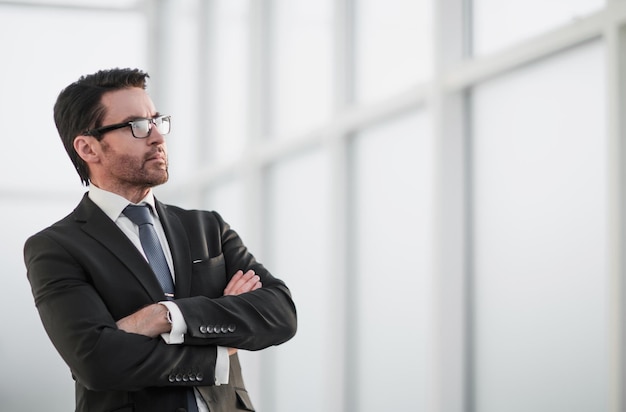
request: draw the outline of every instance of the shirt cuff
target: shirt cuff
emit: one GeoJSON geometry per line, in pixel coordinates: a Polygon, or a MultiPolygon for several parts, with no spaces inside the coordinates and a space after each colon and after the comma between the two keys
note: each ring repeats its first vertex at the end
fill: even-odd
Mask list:
{"type": "Polygon", "coordinates": [[[217,355],[215,369],[215,385],[218,386],[229,383],[229,374],[230,364],[228,352],[228,348],[219,346],[217,348],[217,355]]]}
{"type": "Polygon", "coordinates": [[[158,303],[165,306],[168,310],[168,318],[171,322],[172,327],[170,332],[161,334],[162,339],[168,344],[182,344],[184,341],[184,336],[187,331],[187,324],[178,306],[172,301],[163,301],[158,303]]]}

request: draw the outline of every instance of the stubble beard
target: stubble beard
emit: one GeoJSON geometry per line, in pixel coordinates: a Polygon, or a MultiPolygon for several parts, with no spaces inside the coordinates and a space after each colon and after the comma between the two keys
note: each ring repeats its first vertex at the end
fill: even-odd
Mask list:
{"type": "Polygon", "coordinates": [[[144,159],[142,166],[136,174],[136,183],[141,184],[152,187],[157,186],[163,184],[167,182],[169,178],[168,163],[165,159],[165,164],[161,166],[156,170],[150,170],[155,168],[155,165],[151,164],[155,161],[145,161],[144,159]]]}
{"type": "Polygon", "coordinates": [[[167,154],[163,148],[157,148],[142,157],[135,156],[123,153],[116,152],[105,141],[101,142],[104,156],[110,161],[108,162],[110,183],[122,191],[138,189],[148,189],[166,183],[169,178],[169,163],[167,154]],[[164,158],[163,162],[152,160],[157,153],[162,153],[164,158]]]}
{"type": "Polygon", "coordinates": [[[121,155],[115,163],[114,168],[112,172],[118,182],[125,187],[146,188],[151,188],[165,183],[169,180],[168,162],[166,159],[164,165],[159,163],[157,166],[154,162],[146,159],[140,159],[130,156],[121,155]]]}

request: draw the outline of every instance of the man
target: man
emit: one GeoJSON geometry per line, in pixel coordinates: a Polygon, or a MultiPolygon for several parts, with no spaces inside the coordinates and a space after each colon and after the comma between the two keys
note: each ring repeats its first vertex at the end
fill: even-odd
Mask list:
{"type": "Polygon", "coordinates": [[[164,136],[170,132],[170,117],[159,114],[146,91],[147,74],[136,69],[112,69],[82,77],[61,92],[54,107],[55,123],[65,147],[82,181],[89,189],[74,211],[65,218],[27,240],[24,251],[28,277],[42,322],[53,344],[70,368],[76,383],[76,411],[157,412],[254,410],[243,383],[236,349],[258,350],[288,341],[296,332],[296,311],[288,289],[283,282],[273,277],[248,251],[236,233],[214,212],[187,210],[163,204],[153,197],[152,187],[168,181],[168,161],[164,136]]]}

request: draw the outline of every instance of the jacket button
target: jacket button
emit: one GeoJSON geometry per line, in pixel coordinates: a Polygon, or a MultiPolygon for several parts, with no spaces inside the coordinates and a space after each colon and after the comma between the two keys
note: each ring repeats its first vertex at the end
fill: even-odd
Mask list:
{"type": "Polygon", "coordinates": [[[199,328],[200,333],[205,334],[207,333],[207,327],[205,325],[201,325],[199,328]]]}
{"type": "Polygon", "coordinates": [[[168,378],[169,382],[174,382],[175,380],[175,376],[174,374],[170,374],[169,376],[168,374],[168,378]]]}
{"type": "Polygon", "coordinates": [[[202,373],[198,373],[197,375],[196,373],[196,380],[199,382],[203,381],[203,375],[202,373]]]}
{"type": "Polygon", "coordinates": [[[232,324],[231,323],[228,327],[228,331],[232,333],[233,332],[236,330],[236,325],[232,324]]]}
{"type": "Polygon", "coordinates": [[[207,333],[213,333],[214,331],[214,327],[211,325],[209,325],[205,328],[207,328],[207,333]]]}

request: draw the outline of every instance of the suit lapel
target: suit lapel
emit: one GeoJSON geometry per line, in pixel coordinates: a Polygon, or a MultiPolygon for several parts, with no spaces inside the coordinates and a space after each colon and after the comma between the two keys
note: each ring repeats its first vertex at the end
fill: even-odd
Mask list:
{"type": "Polygon", "coordinates": [[[158,301],[163,300],[163,293],[160,285],[148,263],[145,259],[128,238],[106,214],[85,195],[82,201],[75,210],[76,221],[84,222],[82,230],[98,241],[122,262],[139,281],[154,301],[158,301]]]}
{"type": "Polygon", "coordinates": [[[191,287],[191,260],[189,240],[183,225],[178,216],[170,211],[167,206],[156,200],[155,201],[157,210],[167,238],[172,256],[175,274],[175,280],[176,298],[190,297],[191,287]]]}

